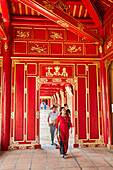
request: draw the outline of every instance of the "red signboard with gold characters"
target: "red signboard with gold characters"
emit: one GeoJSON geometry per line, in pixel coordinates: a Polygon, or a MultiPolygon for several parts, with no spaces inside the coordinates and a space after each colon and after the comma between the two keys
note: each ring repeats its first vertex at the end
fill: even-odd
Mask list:
{"type": "Polygon", "coordinates": [[[66,77],[70,78],[74,77],[74,65],[52,65],[40,64],[40,77],[43,78],[48,78],[46,77],[51,78],[58,78],[60,77],[64,78],[68,78],[66,77]]]}

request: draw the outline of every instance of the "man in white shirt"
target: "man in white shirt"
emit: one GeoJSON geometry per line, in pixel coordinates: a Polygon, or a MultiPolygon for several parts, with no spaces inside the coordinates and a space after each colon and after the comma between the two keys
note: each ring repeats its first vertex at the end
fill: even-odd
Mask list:
{"type": "Polygon", "coordinates": [[[52,143],[50,144],[53,145],[54,143],[54,136],[56,123],[58,115],[58,113],[60,112],[56,111],[56,107],[54,104],[52,108],[54,110],[51,110],[48,116],[48,124],[50,128],[51,138],[52,143]]]}

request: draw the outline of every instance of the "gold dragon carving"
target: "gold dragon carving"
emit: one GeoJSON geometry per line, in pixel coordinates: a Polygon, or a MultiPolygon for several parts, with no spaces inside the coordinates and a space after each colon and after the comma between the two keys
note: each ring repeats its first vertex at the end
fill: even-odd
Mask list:
{"type": "Polygon", "coordinates": [[[28,38],[30,34],[30,31],[26,31],[18,30],[17,33],[17,37],[22,38],[28,38]]]}
{"type": "Polygon", "coordinates": [[[49,11],[53,12],[54,7],[50,1],[48,0],[43,0],[44,7],[48,9],[49,11]]]}
{"type": "Polygon", "coordinates": [[[68,5],[63,2],[63,0],[59,0],[59,1],[55,3],[55,5],[56,7],[70,15],[70,9],[68,5]]]}
{"type": "Polygon", "coordinates": [[[37,51],[39,53],[46,52],[44,51],[48,48],[44,48],[44,44],[43,47],[41,47],[37,44],[34,44],[36,45],[31,47],[31,51],[37,51]]]}
{"type": "Polygon", "coordinates": [[[74,46],[69,46],[68,50],[66,51],[69,51],[71,53],[77,53],[77,52],[82,50],[81,47],[78,47],[77,49],[76,45],[72,45],[74,46]]]}
{"type": "Polygon", "coordinates": [[[50,32],[53,34],[49,36],[55,40],[56,39],[63,39],[61,32],[60,34],[56,32],[50,32]]]}

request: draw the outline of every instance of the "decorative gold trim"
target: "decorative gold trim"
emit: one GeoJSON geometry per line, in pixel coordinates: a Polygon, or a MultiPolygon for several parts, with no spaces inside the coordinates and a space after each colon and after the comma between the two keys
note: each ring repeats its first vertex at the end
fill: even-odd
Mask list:
{"type": "Polygon", "coordinates": [[[4,48],[7,53],[8,47],[8,42],[5,42],[4,47],[4,48]]]}
{"type": "Polygon", "coordinates": [[[28,118],[27,117],[27,112],[25,112],[24,115],[24,119],[28,118]]]}
{"type": "Polygon", "coordinates": [[[78,118],[78,111],[75,111],[75,118],[78,118]]]}
{"type": "Polygon", "coordinates": [[[76,76],[73,78],[67,78],[66,82],[72,84],[73,85],[73,89],[77,90],[77,77],[76,76]]]}
{"type": "Polygon", "coordinates": [[[36,113],[36,119],[39,119],[40,117],[40,112],[38,110],[36,113]]]}
{"type": "Polygon", "coordinates": [[[11,119],[14,119],[14,112],[11,112],[11,119]]]}
{"type": "Polygon", "coordinates": [[[53,78],[52,81],[55,82],[62,82],[62,79],[60,78],[53,78]]]}
{"type": "Polygon", "coordinates": [[[101,45],[100,44],[99,49],[100,54],[104,53],[103,52],[103,49],[101,45]]]}
{"type": "Polygon", "coordinates": [[[66,28],[70,27],[68,26],[70,25],[65,22],[61,20],[57,20],[57,24],[58,24],[63,27],[66,28]]]}
{"type": "Polygon", "coordinates": [[[48,0],[43,0],[44,7],[46,8],[51,12],[53,12],[54,7],[50,1],[48,0]]]}
{"type": "Polygon", "coordinates": [[[65,12],[70,15],[70,10],[69,6],[65,3],[64,4],[63,0],[60,0],[56,2],[55,5],[55,6],[64,12],[65,12]]]}
{"type": "Polygon", "coordinates": [[[41,85],[47,82],[49,80],[46,78],[40,78],[39,76],[37,77],[36,78],[36,85],[37,83],[36,87],[37,91],[40,89],[41,85]]]}

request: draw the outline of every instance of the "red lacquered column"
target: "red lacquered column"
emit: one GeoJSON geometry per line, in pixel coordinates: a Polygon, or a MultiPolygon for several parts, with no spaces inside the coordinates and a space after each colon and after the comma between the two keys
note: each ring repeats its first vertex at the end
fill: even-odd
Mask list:
{"type": "Polygon", "coordinates": [[[107,127],[108,129],[107,120],[107,108],[106,103],[107,105],[106,101],[107,103],[106,98],[106,86],[105,81],[106,83],[105,72],[104,61],[102,58],[100,64],[101,68],[100,66],[101,70],[101,83],[102,97],[102,106],[103,120],[103,125],[104,139],[105,144],[107,147],[108,139],[108,134],[107,127]]]}
{"type": "Polygon", "coordinates": [[[10,59],[11,55],[11,45],[10,41],[9,43],[5,41],[3,43],[3,47],[5,47],[1,50],[3,50],[3,77],[2,94],[2,123],[1,140],[1,149],[3,150],[7,150],[9,145],[10,135],[10,115],[11,99],[11,57],[10,59]]]}

